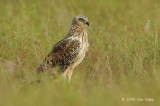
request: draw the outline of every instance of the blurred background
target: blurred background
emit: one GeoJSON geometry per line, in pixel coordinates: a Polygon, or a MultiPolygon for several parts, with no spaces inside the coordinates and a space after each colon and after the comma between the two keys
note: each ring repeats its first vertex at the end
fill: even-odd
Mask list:
{"type": "Polygon", "coordinates": [[[156,106],[160,105],[160,47],[160,0],[0,0],[0,106],[15,106],[26,105],[35,106],[35,105],[42,106],[47,105],[52,106],[56,105],[77,106],[103,106],[108,105],[112,106],[145,105],[145,106],[149,105],[156,106]],[[88,34],[90,47],[84,60],[74,71],[72,82],[70,88],[60,77],[56,80],[46,73],[39,75],[37,75],[35,71],[44,58],[52,48],[54,44],[65,37],[70,28],[72,18],[79,14],[85,14],[89,19],[90,25],[88,29],[88,34]],[[36,81],[40,79],[40,84],[36,81]],[[138,100],[143,99],[142,102],[138,100]]]}

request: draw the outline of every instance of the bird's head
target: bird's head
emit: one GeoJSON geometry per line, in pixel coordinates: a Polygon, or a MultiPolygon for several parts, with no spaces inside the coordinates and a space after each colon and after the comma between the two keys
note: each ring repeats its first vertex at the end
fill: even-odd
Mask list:
{"type": "Polygon", "coordinates": [[[78,26],[76,25],[84,27],[90,26],[89,25],[88,17],[87,17],[83,15],[79,15],[75,16],[72,20],[72,25],[74,26],[78,26]]]}

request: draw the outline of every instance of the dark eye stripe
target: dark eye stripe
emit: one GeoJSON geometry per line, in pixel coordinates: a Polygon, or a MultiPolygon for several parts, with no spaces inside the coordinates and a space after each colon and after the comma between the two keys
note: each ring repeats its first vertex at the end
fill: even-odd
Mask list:
{"type": "Polygon", "coordinates": [[[79,19],[80,21],[84,21],[84,19],[80,18],[79,19]]]}

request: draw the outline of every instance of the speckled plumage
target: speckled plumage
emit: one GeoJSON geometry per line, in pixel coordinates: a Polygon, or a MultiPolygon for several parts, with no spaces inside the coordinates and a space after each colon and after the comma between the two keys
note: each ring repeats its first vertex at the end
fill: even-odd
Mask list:
{"type": "Polygon", "coordinates": [[[57,66],[59,66],[60,69],[59,72],[63,73],[64,76],[69,78],[70,81],[73,71],[74,68],[81,63],[85,56],[86,51],[87,52],[89,45],[88,41],[87,28],[89,25],[88,19],[86,16],[82,15],[77,15],[72,19],[70,31],[68,33],[65,38],[60,41],[55,45],[51,51],[46,57],[43,62],[39,67],[37,70],[37,72],[42,72],[46,70],[49,70],[54,71],[54,67],[57,66]]]}

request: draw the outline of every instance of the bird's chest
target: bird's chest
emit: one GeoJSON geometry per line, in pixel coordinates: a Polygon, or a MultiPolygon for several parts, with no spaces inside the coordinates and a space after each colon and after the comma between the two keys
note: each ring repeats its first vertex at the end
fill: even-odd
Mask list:
{"type": "Polygon", "coordinates": [[[89,46],[88,39],[88,38],[81,40],[81,43],[80,48],[81,48],[79,52],[75,62],[73,66],[73,68],[77,66],[81,63],[84,58],[89,46]]]}

